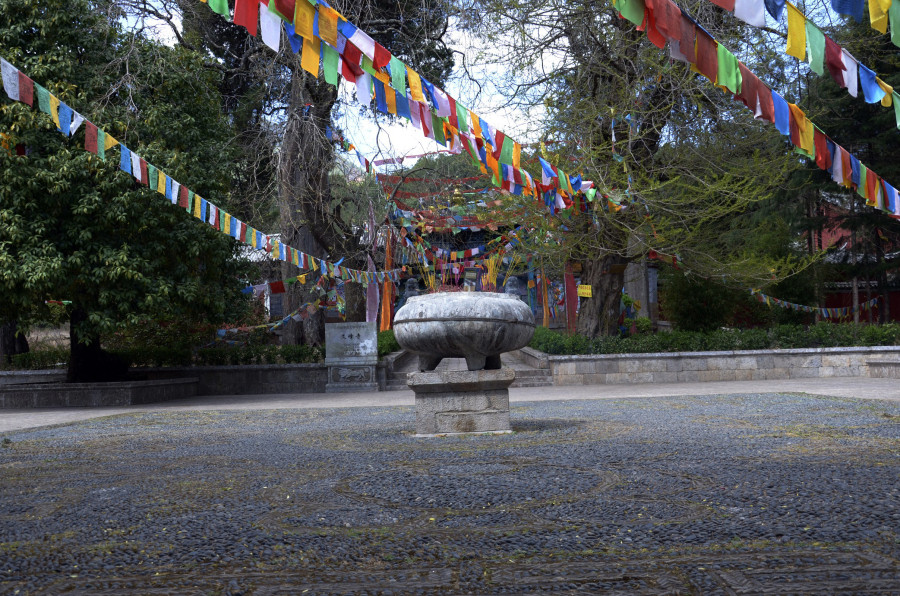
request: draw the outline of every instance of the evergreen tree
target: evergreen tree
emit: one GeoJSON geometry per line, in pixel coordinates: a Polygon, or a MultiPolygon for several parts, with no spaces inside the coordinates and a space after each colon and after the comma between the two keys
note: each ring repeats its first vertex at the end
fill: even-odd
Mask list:
{"type": "MultiPolygon", "coordinates": [[[[125,370],[101,351],[101,338],[124,324],[151,324],[160,317],[191,316],[215,323],[242,304],[239,260],[235,260],[235,242],[202,223],[117,169],[119,149],[110,148],[105,161],[83,149],[83,127],[72,139],[61,135],[47,115],[5,98],[0,102],[0,129],[9,131],[8,145],[27,148],[27,156],[0,150],[0,319],[18,320],[48,299],[71,300],[71,351],[69,379],[75,381],[120,377],[125,370]]],[[[86,118],[199,195],[224,206],[229,185],[228,127],[220,113],[219,74],[205,67],[190,51],[169,48],[120,31],[114,5],[87,0],[3,0],[0,4],[0,54],[86,118]]]]}

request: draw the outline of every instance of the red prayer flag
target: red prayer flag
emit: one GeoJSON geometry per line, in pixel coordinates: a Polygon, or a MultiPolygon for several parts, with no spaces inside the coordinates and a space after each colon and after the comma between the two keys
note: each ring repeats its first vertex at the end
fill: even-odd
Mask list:
{"type": "Polygon", "coordinates": [[[295,11],[295,0],[270,0],[269,5],[274,3],[274,7],[278,14],[289,22],[293,22],[295,11]]]}
{"type": "Polygon", "coordinates": [[[698,28],[696,29],[697,41],[697,60],[696,65],[698,70],[712,82],[715,83],[717,79],[718,69],[717,42],[710,37],[706,32],[698,28]]]}
{"type": "Polygon", "coordinates": [[[844,72],[846,68],[843,62],[842,53],[842,48],[827,35],[825,37],[825,64],[832,77],[841,88],[846,88],[846,84],[844,78],[844,72]]]}
{"type": "Polygon", "coordinates": [[[389,64],[391,57],[390,52],[380,44],[376,42],[375,45],[373,61],[373,65],[376,70],[384,67],[389,64]]]}
{"type": "Polygon", "coordinates": [[[492,154],[495,160],[499,160],[502,149],[503,143],[505,139],[505,133],[498,130],[496,133],[496,147],[492,154]]]}
{"type": "Polygon", "coordinates": [[[238,235],[238,239],[243,242],[246,242],[247,225],[243,222],[241,222],[240,229],[238,235]]]}
{"type": "Polygon", "coordinates": [[[149,186],[149,180],[148,165],[144,158],[140,158],[141,182],[145,185],[149,186]]]}
{"type": "Polygon", "coordinates": [[[179,191],[178,205],[183,208],[188,209],[188,191],[187,186],[181,185],[179,191]]]}
{"type": "Polygon", "coordinates": [[[270,293],[275,294],[286,293],[285,285],[283,281],[278,281],[269,283],[270,293]]]}
{"type": "Polygon", "coordinates": [[[866,195],[867,203],[874,205],[877,200],[877,188],[878,188],[880,179],[874,172],[864,165],[866,169],[866,195]]]}
{"type": "Polygon", "coordinates": [[[734,12],[735,4],[735,0],[710,0],[715,4],[725,10],[729,12],[734,12]]]}
{"type": "Polygon", "coordinates": [[[86,120],[85,123],[85,150],[97,155],[98,149],[98,129],[94,124],[86,120]]]}
{"type": "Polygon", "coordinates": [[[356,76],[363,74],[363,71],[360,66],[361,54],[361,50],[349,41],[345,44],[345,48],[343,53],[343,57],[347,65],[356,76]]]}
{"type": "Polygon", "coordinates": [[[19,100],[24,103],[33,107],[33,81],[19,70],[18,74],[19,90],[19,100]]]}
{"type": "Polygon", "coordinates": [[[822,131],[815,127],[814,132],[814,143],[816,154],[815,160],[818,167],[823,170],[828,170],[832,164],[831,154],[828,150],[827,143],[827,137],[822,131]]]}
{"type": "Polygon", "coordinates": [[[647,37],[654,45],[661,49],[665,46],[666,40],[658,28],[657,21],[657,14],[653,7],[652,0],[648,0],[645,4],[645,17],[642,26],[645,29],[647,37]]]}
{"type": "Polygon", "coordinates": [[[842,171],[844,178],[847,183],[852,186],[852,164],[849,152],[842,148],[841,155],[842,171]]]}
{"type": "Polygon", "coordinates": [[[682,14],[680,24],[679,47],[680,51],[687,59],[692,64],[696,63],[696,53],[695,48],[696,28],[694,24],[689,18],[682,14]]]}
{"type": "Polygon", "coordinates": [[[747,107],[755,112],[758,104],[762,118],[770,122],[774,122],[774,107],[770,89],[751,71],[742,63],[739,62],[739,69],[742,79],[742,85],[741,92],[735,95],[735,99],[744,103],[747,107]]]}
{"type": "Polygon", "coordinates": [[[251,36],[257,37],[257,31],[259,8],[259,0],[235,0],[234,17],[233,22],[246,28],[251,36]]]}
{"type": "Polygon", "coordinates": [[[459,130],[458,118],[456,106],[456,101],[453,97],[448,94],[447,96],[449,101],[450,108],[450,112],[449,121],[450,125],[459,130]]]}

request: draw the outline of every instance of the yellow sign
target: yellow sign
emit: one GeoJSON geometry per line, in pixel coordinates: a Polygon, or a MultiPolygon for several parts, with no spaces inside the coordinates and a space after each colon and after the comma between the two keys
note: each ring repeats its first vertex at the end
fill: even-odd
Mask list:
{"type": "Polygon", "coordinates": [[[577,285],[577,295],[581,297],[592,298],[592,286],[588,285],[577,285]]]}

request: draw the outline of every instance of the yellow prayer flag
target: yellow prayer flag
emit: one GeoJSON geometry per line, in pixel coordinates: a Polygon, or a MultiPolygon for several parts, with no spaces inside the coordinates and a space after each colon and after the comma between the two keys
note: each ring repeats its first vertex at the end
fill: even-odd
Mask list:
{"type": "Polygon", "coordinates": [[[157,185],[156,189],[158,193],[165,195],[166,179],[166,175],[162,171],[158,171],[157,185]]]}
{"type": "Polygon", "coordinates": [[[223,212],[220,217],[223,224],[222,227],[224,234],[230,234],[230,224],[231,216],[228,212],[223,212]]]}
{"type": "Polygon", "coordinates": [[[514,142],[513,149],[513,153],[512,162],[513,168],[520,169],[521,146],[518,142],[514,142]]]}
{"type": "Polygon", "coordinates": [[[248,227],[247,235],[250,236],[250,243],[253,248],[257,248],[257,238],[256,231],[253,227],[248,227]]]}
{"type": "Polygon", "coordinates": [[[333,9],[321,4],[318,6],[319,16],[319,33],[322,40],[336,48],[337,44],[338,13],[333,9]]]}
{"type": "Polygon", "coordinates": [[[483,136],[480,126],[480,119],[477,114],[470,110],[470,114],[472,123],[472,131],[473,135],[477,138],[482,138],[483,136]]]}
{"type": "Polygon", "coordinates": [[[311,267],[313,271],[317,271],[318,269],[315,259],[309,259],[310,264],[311,262],[311,267]]]}
{"type": "Polygon", "coordinates": [[[802,12],[789,2],[786,1],[788,21],[788,29],[787,44],[785,52],[790,55],[802,60],[806,60],[806,19],[802,12]]]}
{"type": "Polygon", "coordinates": [[[388,113],[396,115],[397,113],[397,106],[395,90],[386,84],[384,87],[385,91],[385,96],[388,109],[388,113]]]}
{"type": "Polygon", "coordinates": [[[415,101],[424,102],[425,100],[423,93],[420,75],[415,71],[408,67],[407,68],[407,76],[411,97],[415,101]]]}
{"type": "Polygon", "coordinates": [[[815,127],[812,122],[808,119],[803,111],[798,106],[789,103],[789,107],[797,124],[799,134],[800,148],[805,151],[811,156],[815,156],[814,133],[815,127]]]}
{"type": "Polygon", "coordinates": [[[577,285],[577,293],[578,297],[582,297],[591,298],[592,296],[592,285],[577,285]]]}
{"type": "Polygon", "coordinates": [[[310,40],[315,38],[313,31],[316,9],[306,0],[295,1],[294,30],[297,35],[310,40]]]}
{"type": "Polygon", "coordinates": [[[885,107],[891,107],[893,102],[892,98],[893,92],[893,87],[887,84],[883,81],[880,78],[876,77],[876,82],[880,87],[881,89],[885,91],[885,95],[881,101],[881,105],[885,107]]]}
{"type": "MultiPolygon", "coordinates": [[[[318,77],[320,57],[320,41],[316,38],[304,38],[302,49],[301,66],[315,77],[318,77]]],[[[302,0],[296,6],[307,3],[302,0]]]]}
{"type": "Polygon", "coordinates": [[[105,134],[104,150],[107,150],[116,145],[120,143],[109,134],[105,134]]]}
{"type": "Polygon", "coordinates": [[[195,194],[194,196],[193,215],[196,218],[201,219],[201,202],[202,200],[200,196],[195,194]]]}
{"type": "Polygon", "coordinates": [[[59,117],[59,111],[60,101],[57,97],[52,94],[49,94],[50,108],[50,114],[53,121],[56,125],[58,129],[61,128],[59,117]]]}
{"type": "Polygon", "coordinates": [[[872,28],[882,33],[886,33],[889,19],[889,11],[891,7],[891,0],[869,0],[869,11],[871,24],[872,28]]]}

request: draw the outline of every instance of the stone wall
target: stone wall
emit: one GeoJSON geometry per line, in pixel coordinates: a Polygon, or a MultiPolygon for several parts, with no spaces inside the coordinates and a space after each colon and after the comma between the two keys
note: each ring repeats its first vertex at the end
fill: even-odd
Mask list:
{"type": "Polygon", "coordinates": [[[327,368],[323,363],[307,364],[257,365],[223,366],[207,366],[175,368],[135,369],[133,373],[137,377],[152,379],[195,377],[199,379],[197,395],[238,395],[273,394],[324,393],[327,380],[327,368]]]}
{"type": "Polygon", "coordinates": [[[102,407],[136,405],[193,397],[197,395],[198,382],[197,378],[178,378],[141,381],[118,382],[98,384],[94,383],[42,383],[8,384],[0,385],[0,408],[83,407],[102,407]]]}
{"type": "Polygon", "coordinates": [[[819,377],[852,377],[869,375],[868,360],[875,358],[900,362],[900,346],[881,346],[875,347],[825,348],[807,349],[636,354],[574,356],[553,356],[525,347],[516,354],[526,363],[537,368],[550,368],[555,385],[621,384],[628,383],[664,383],[782,379],[819,377]]]}

